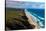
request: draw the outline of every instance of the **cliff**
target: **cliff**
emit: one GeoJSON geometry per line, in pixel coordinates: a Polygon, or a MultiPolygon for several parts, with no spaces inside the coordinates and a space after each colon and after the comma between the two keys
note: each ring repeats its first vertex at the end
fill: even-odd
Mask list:
{"type": "MultiPolygon", "coordinates": [[[[6,27],[8,27],[9,29],[11,29],[11,30],[16,30],[17,29],[18,30],[18,29],[34,29],[36,27],[28,22],[28,18],[26,16],[24,11],[24,9],[17,9],[15,8],[15,9],[14,8],[6,8],[6,27]]],[[[7,28],[6,28],[7,29],[7,28]]]]}

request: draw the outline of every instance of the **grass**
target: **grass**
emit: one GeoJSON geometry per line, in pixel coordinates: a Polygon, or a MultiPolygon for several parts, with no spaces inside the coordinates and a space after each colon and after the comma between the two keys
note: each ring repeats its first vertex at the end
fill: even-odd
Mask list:
{"type": "Polygon", "coordinates": [[[6,20],[10,18],[12,18],[17,17],[25,15],[24,12],[20,12],[19,10],[17,11],[16,9],[12,8],[6,8],[6,20]]]}

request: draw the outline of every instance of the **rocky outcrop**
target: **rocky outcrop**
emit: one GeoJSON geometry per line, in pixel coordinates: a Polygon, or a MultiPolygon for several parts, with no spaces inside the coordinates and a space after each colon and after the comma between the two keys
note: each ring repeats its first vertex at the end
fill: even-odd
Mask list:
{"type": "MultiPolygon", "coordinates": [[[[6,27],[8,27],[10,30],[19,30],[19,29],[34,29],[35,28],[35,25],[33,25],[28,22],[28,18],[26,16],[24,12],[24,9],[23,10],[22,9],[15,9],[16,11],[15,11],[15,15],[13,15],[14,14],[14,10],[12,10],[12,12],[10,11],[9,10],[7,11],[7,10],[6,11],[7,11],[6,13],[6,27]],[[20,14],[16,16],[16,12],[17,14],[20,14]],[[8,12],[9,11],[9,12],[8,12]],[[11,13],[12,13],[12,14],[11,13]]],[[[7,28],[6,29],[7,30],[7,28]]]]}

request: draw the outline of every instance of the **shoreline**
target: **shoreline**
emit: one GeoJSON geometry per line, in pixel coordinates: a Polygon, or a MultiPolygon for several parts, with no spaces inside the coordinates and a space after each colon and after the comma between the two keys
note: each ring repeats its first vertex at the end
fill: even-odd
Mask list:
{"type": "Polygon", "coordinates": [[[32,24],[36,26],[35,29],[39,29],[41,27],[38,26],[36,18],[32,15],[25,9],[25,13],[28,19],[28,21],[31,25],[32,24]],[[35,21],[34,22],[34,20],[35,20],[35,21]]]}

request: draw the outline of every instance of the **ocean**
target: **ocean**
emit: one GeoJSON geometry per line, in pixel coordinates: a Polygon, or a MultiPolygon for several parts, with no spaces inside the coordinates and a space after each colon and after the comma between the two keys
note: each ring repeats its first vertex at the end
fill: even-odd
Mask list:
{"type": "Polygon", "coordinates": [[[30,14],[34,16],[37,20],[36,20],[40,27],[40,28],[44,28],[45,26],[45,9],[26,9],[25,12],[27,12],[28,16],[30,14]]]}
{"type": "Polygon", "coordinates": [[[38,16],[43,17],[44,19],[45,12],[44,14],[45,10],[43,9],[26,9],[31,13],[32,12],[38,16]]]}

